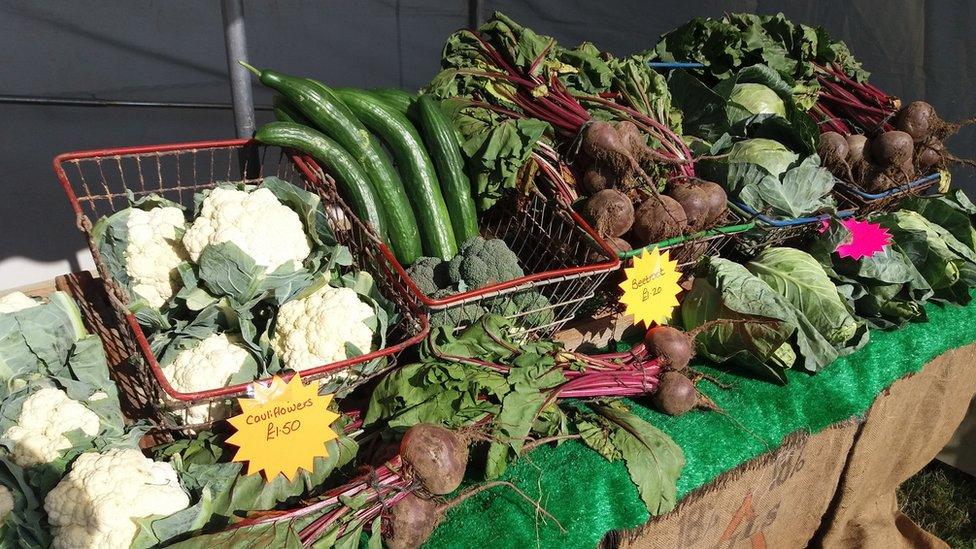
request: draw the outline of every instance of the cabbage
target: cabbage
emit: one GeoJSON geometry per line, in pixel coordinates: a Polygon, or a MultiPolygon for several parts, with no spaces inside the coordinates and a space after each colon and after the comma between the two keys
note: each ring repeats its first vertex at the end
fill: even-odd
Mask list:
{"type": "Polygon", "coordinates": [[[749,163],[758,165],[772,175],[778,178],[790,168],[798,159],[799,155],[791,151],[780,142],[769,139],[757,138],[736,142],[729,151],[727,163],[749,163]]]}
{"type": "Polygon", "coordinates": [[[752,115],[769,114],[786,118],[787,114],[786,105],[780,96],[772,89],[762,84],[749,82],[745,83],[737,83],[733,88],[729,100],[735,108],[729,110],[730,123],[734,124],[752,115]]]}
{"type": "Polygon", "coordinates": [[[746,264],[746,268],[784,297],[809,320],[812,326],[843,355],[849,354],[867,342],[868,332],[863,322],[858,321],[824,269],[812,255],[797,249],[786,247],[775,247],[765,250],[746,264]]]}
{"type": "Polygon", "coordinates": [[[721,258],[706,258],[698,265],[692,287],[682,303],[680,313],[684,329],[691,330],[720,319],[738,320],[738,322],[719,322],[704,330],[695,340],[701,356],[717,362],[727,362],[775,382],[786,383],[785,369],[797,366],[811,372],[819,371],[839,356],[838,350],[824,338],[805,314],[775,288],[740,264],[721,258]],[[757,322],[741,322],[747,319],[757,322]]]}

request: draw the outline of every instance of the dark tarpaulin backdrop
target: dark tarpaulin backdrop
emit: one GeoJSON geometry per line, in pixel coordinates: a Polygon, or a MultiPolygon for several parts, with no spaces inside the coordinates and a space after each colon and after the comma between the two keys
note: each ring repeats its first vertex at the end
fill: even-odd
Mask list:
{"type": "MultiPolygon", "coordinates": [[[[969,0],[731,1],[703,0],[481,1],[482,18],[496,9],[568,45],[587,40],[618,55],[651,47],[658,35],[696,16],[719,16],[725,11],[782,12],[797,21],[825,26],[833,36],[844,39],[872,73],[872,83],[907,100],[924,96],[949,121],[976,115],[972,91],[976,84],[976,3],[969,0]]],[[[0,95],[50,96],[153,101],[230,102],[219,2],[133,0],[128,2],[0,0],[0,95]]],[[[90,265],[84,246],[49,164],[52,157],[67,150],[231,137],[235,131],[230,110],[14,105],[0,103],[2,126],[0,166],[0,289],[49,278],[64,271],[90,265]]],[[[254,1],[244,2],[251,63],[311,76],[342,86],[419,88],[436,72],[441,45],[450,32],[468,24],[469,1],[404,0],[254,1]]],[[[976,130],[968,128],[949,143],[957,156],[975,156],[976,130]]],[[[968,170],[956,170],[955,184],[976,192],[976,179],[968,170]]],[[[255,86],[256,104],[269,105],[268,91],[255,86]]],[[[269,119],[268,111],[258,111],[258,123],[269,119]]]]}

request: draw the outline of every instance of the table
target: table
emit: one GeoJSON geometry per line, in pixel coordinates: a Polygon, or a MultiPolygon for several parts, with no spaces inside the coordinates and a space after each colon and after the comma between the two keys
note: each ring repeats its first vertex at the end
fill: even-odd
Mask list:
{"type": "MultiPolygon", "coordinates": [[[[680,503],[673,512],[650,520],[621,462],[610,463],[575,441],[536,450],[509,469],[504,477],[538,499],[561,523],[547,522],[519,497],[505,491],[485,492],[453,510],[431,539],[429,547],[592,547],[597,545],[631,547],[945,547],[942,542],[917,527],[897,510],[895,491],[898,485],[928,463],[952,436],[976,390],[976,326],[976,303],[963,307],[927,307],[929,321],[892,332],[873,332],[871,344],[814,376],[791,371],[785,388],[746,378],[707,365],[699,368],[733,386],[730,391],[705,383],[701,387],[725,412],[695,412],[671,419],[632,401],[633,411],[668,432],[685,451],[687,464],[678,485],[680,503]]],[[[59,277],[55,286],[90,300],[83,308],[88,319],[107,310],[99,286],[86,273],[59,277]]],[[[116,335],[107,334],[109,360],[119,367],[129,349],[116,335]]],[[[49,293],[50,285],[38,285],[35,294],[49,293]]],[[[99,319],[110,326],[112,318],[99,319]]]]}
{"type": "Polygon", "coordinates": [[[628,547],[799,547],[902,547],[945,547],[896,511],[895,488],[932,459],[954,432],[976,390],[976,321],[976,303],[965,307],[927,307],[929,321],[891,332],[872,332],[872,343],[814,376],[790,371],[788,386],[780,387],[706,366],[701,369],[734,386],[729,392],[704,383],[701,387],[727,413],[699,412],[671,419],[633,402],[634,411],[669,433],[685,451],[687,466],[677,486],[682,500],[675,511],[650,521],[621,463],[608,463],[575,441],[533,452],[508,471],[505,477],[542,502],[559,520],[565,531],[537,516],[529,505],[501,490],[476,496],[450,513],[432,538],[429,547],[593,547],[599,544],[628,547]]]}

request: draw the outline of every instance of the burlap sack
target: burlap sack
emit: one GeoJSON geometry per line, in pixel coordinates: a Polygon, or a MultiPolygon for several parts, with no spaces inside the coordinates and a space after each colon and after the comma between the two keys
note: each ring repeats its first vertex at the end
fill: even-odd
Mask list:
{"type": "Polygon", "coordinates": [[[832,498],[857,428],[856,422],[850,421],[836,425],[814,436],[798,433],[791,436],[775,451],[755,459],[722,475],[719,479],[685,498],[674,511],[651,521],[636,531],[617,533],[604,544],[632,548],[788,548],[805,546],[817,530],[832,498]]]}
{"type": "Polygon", "coordinates": [[[812,546],[830,548],[892,549],[902,547],[924,548],[947,547],[945,543],[920,528],[897,509],[896,488],[933,459],[951,437],[964,415],[976,389],[976,345],[970,345],[944,354],[932,361],[919,374],[901,379],[878,398],[869,411],[849,457],[835,500],[812,546]]]}

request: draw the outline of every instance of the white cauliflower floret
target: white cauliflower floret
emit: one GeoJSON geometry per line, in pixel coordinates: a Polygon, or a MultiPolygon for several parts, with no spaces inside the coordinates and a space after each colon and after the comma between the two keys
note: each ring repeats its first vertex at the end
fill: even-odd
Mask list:
{"type": "Polygon", "coordinates": [[[248,192],[227,188],[214,188],[204,200],[198,217],[184,235],[183,242],[191,258],[196,262],[207,245],[228,242],[235,244],[258,264],[272,271],[289,262],[302,263],[311,252],[311,244],[297,213],[280,202],[271,190],[263,188],[248,192]]]}
{"type": "Polygon", "coordinates": [[[13,494],[6,486],[0,485],[0,526],[4,523],[8,514],[14,509],[14,503],[13,494]]]}
{"type": "Polygon", "coordinates": [[[139,449],[110,449],[102,454],[91,452],[81,454],[73,464],[71,470],[46,497],[44,505],[54,535],[52,548],[128,548],[137,532],[135,519],[156,515],[168,516],[189,506],[189,498],[180,485],[177,473],[169,463],[156,462],[143,456],[139,449]]]}
{"type": "Polygon", "coordinates": [[[374,314],[373,308],[362,301],[356,292],[347,288],[337,288],[326,285],[307,297],[286,302],[279,310],[271,343],[272,347],[288,368],[299,371],[346,359],[345,343],[350,343],[365,353],[371,350],[373,333],[363,322],[374,314]]]}
{"type": "Polygon", "coordinates": [[[39,305],[42,303],[20,292],[13,292],[0,297],[0,313],[12,313],[39,305]]]}
{"type": "MultiPolygon", "coordinates": [[[[182,392],[193,392],[226,386],[231,377],[239,372],[250,357],[249,352],[239,345],[239,339],[229,337],[225,334],[214,334],[201,341],[195,346],[179,353],[173,362],[162,368],[163,373],[175,390],[182,392]]],[[[205,403],[187,407],[177,408],[174,412],[185,424],[198,424],[226,417],[232,410],[232,401],[205,403]]],[[[167,403],[178,405],[179,401],[167,397],[167,403]]]]}
{"type": "Polygon", "coordinates": [[[90,437],[96,436],[100,430],[99,418],[95,413],[79,402],[71,399],[63,390],[52,387],[45,387],[33,393],[24,400],[21,411],[16,424],[8,428],[3,437],[14,443],[12,457],[15,463],[25,468],[57,460],[63,451],[73,446],[65,434],[78,429],[90,437]]]}
{"type": "Polygon", "coordinates": [[[131,279],[130,289],[153,307],[160,308],[178,291],[180,282],[177,266],[188,257],[177,232],[186,225],[182,210],[172,206],[154,208],[149,211],[133,208],[126,219],[126,226],[128,233],[128,242],[124,251],[125,270],[131,279]]]}

